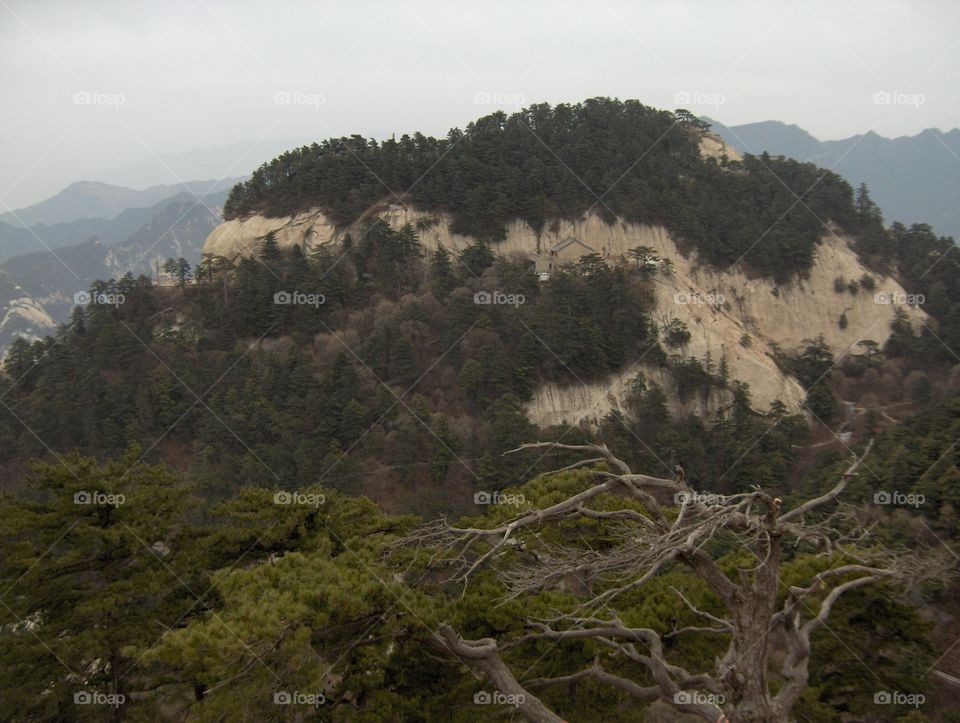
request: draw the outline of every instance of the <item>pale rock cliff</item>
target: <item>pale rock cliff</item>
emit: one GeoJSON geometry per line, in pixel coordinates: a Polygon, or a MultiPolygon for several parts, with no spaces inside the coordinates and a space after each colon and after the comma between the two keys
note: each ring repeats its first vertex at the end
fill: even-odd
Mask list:
{"type": "MultiPolygon", "coordinates": [[[[898,300],[905,292],[895,280],[877,275],[875,292],[835,292],[834,279],[859,280],[867,271],[851,247],[849,239],[829,229],[819,243],[813,266],[804,278],[779,286],[769,279],[748,277],[740,267],[717,269],[698,262],[695,252],[684,256],[666,228],[618,221],[609,225],[596,214],[577,221],[554,219],[539,233],[520,219],[508,224],[505,239],[492,247],[499,254],[518,254],[538,261],[538,267],[563,264],[591,251],[613,260],[642,245],[654,248],[658,255],[673,262],[673,274],[655,273],[656,319],[660,327],[674,318],[686,323],[692,339],[677,352],[702,359],[709,353],[715,365],[725,358],[730,378],[749,384],[754,408],[765,411],[775,399],[798,411],[805,393],[796,380],[782,373],[770,354],[772,342],[787,352],[797,349],[803,340],[822,335],[837,357],[856,350],[858,340],[886,341],[897,304],[875,303],[875,294],[884,293],[898,300]],[[840,328],[839,319],[845,313],[847,328],[840,328]]],[[[339,241],[349,230],[356,240],[363,233],[360,226],[338,229],[319,209],[279,219],[256,216],[228,221],[215,228],[205,243],[204,252],[234,258],[255,253],[266,234],[272,231],[281,247],[303,245],[307,250],[339,241]]],[[[601,383],[541,387],[527,408],[533,422],[541,425],[599,419],[615,405],[622,405],[626,386],[637,371],[668,387],[660,369],[642,360],[601,383]]],[[[419,229],[421,241],[430,252],[441,245],[453,253],[466,248],[474,239],[451,232],[451,217],[398,204],[383,204],[366,215],[380,217],[396,229],[409,222],[419,229]]],[[[673,412],[711,413],[729,403],[729,394],[713,393],[709,399],[671,400],[673,412]]],[[[901,305],[916,326],[927,319],[925,313],[914,307],[901,305]]]]}

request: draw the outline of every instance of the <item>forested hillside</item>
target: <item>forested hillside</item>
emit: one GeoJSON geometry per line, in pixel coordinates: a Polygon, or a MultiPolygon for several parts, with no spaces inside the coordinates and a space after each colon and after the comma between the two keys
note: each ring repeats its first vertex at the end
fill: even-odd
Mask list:
{"type": "Polygon", "coordinates": [[[395,200],[394,192],[422,208],[452,212],[455,231],[489,241],[501,239],[507,222],[519,217],[539,230],[549,218],[576,218],[591,210],[604,214],[612,224],[615,218],[665,226],[677,237],[694,245],[710,263],[731,265],[751,251],[746,263],[760,273],[785,279],[808,268],[825,220],[852,230],[855,226],[850,187],[832,172],[788,159],[747,157],[742,163],[724,163],[702,158],[698,147],[702,126],[689,113],[656,110],[636,102],[596,98],[577,105],[536,105],[515,114],[494,113],[438,139],[416,134],[382,142],[357,136],[328,140],[290,151],[257,169],[249,180],[234,187],[223,209],[227,219],[254,213],[282,216],[319,206],[340,225],[353,222],[378,200],[395,200]],[[589,189],[611,189],[600,197],[589,189]]]}
{"type": "MultiPolygon", "coordinates": [[[[256,256],[236,261],[208,256],[196,268],[171,258],[174,285],[131,276],[94,283],[89,302],[47,340],[14,343],[0,379],[0,713],[9,720],[67,720],[610,721],[957,721],[943,675],[960,677],[955,559],[960,451],[960,261],[951,243],[922,226],[888,228],[868,193],[810,166],[760,157],[724,163],[699,157],[697,128],[685,117],[629,103],[595,101],[488,117],[440,142],[420,136],[378,145],[358,138],[326,142],[277,158],[232,192],[228,212],[285,214],[319,205],[345,225],[387,193],[364,165],[425,207],[446,210],[479,239],[460,253],[426,253],[417,228],[361,219],[362,232],[311,252],[265,237],[256,256]],[[527,260],[494,253],[504,221],[578,215],[596,203],[560,162],[596,182],[630,178],[600,202],[612,214],[666,225],[716,264],[740,253],[749,233],[774,225],[753,268],[764,273],[801,271],[815,252],[823,218],[848,229],[864,262],[899,279],[931,317],[921,326],[898,314],[885,346],[867,339],[847,353],[817,338],[770,354],[808,392],[803,414],[751,407],[750,388],[731,377],[724,360],[685,355],[689,330],[658,317],[652,288],[672,272],[664,265],[587,254],[541,281],[527,260]],[[666,389],[636,372],[627,402],[595,426],[534,428],[522,409],[544,382],[591,383],[642,358],[665,372],[677,394],[692,397],[723,389],[731,403],[702,416],[670,414],[666,389]],[[773,172],[801,193],[823,175],[803,206],[773,172]],[[671,141],[642,158],[644,149],[665,132],[671,141]],[[435,162],[442,178],[413,182],[435,162]],[[547,155],[530,128],[553,139],[547,155]]],[[[870,293],[869,280],[840,280],[836,294],[870,293]]]]}

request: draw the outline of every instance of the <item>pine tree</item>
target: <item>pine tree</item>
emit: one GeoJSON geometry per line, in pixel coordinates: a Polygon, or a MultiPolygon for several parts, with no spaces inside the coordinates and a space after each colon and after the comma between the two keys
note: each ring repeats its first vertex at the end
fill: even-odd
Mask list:
{"type": "Polygon", "coordinates": [[[277,261],[281,258],[281,252],[276,237],[275,232],[271,231],[264,237],[259,256],[262,261],[270,264],[277,261]]]}
{"type": "Polygon", "coordinates": [[[182,535],[181,514],[190,503],[180,477],[171,471],[140,462],[140,449],[133,448],[122,458],[101,466],[92,458],[66,457],[61,465],[38,464],[31,483],[44,496],[24,501],[5,499],[0,506],[0,583],[7,592],[0,615],[0,710],[40,719],[75,718],[74,695],[79,691],[129,697],[133,681],[128,675],[134,670],[141,652],[157,641],[165,626],[173,625],[196,602],[185,587],[197,587],[200,571],[185,565],[188,546],[182,535]]]}
{"type": "Polygon", "coordinates": [[[390,378],[399,382],[405,386],[413,383],[417,378],[416,353],[410,340],[406,335],[400,334],[394,341],[389,350],[389,374],[390,378]]]}
{"type": "Polygon", "coordinates": [[[487,244],[478,241],[467,247],[460,255],[460,260],[464,267],[474,276],[479,278],[487,268],[493,265],[496,257],[487,244]]]}
{"type": "Polygon", "coordinates": [[[191,266],[185,258],[179,257],[174,264],[174,274],[180,287],[184,287],[191,274],[191,266]]]}
{"type": "Polygon", "coordinates": [[[440,300],[445,299],[447,295],[456,285],[456,280],[452,271],[450,255],[443,246],[439,246],[433,255],[431,262],[431,277],[434,295],[440,300]]]}

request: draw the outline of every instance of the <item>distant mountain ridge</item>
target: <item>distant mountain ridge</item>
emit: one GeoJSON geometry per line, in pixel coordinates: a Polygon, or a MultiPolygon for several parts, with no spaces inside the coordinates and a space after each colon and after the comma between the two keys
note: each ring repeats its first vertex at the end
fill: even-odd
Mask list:
{"type": "MultiPolygon", "coordinates": [[[[222,219],[222,207],[227,191],[221,191],[198,199],[184,192],[146,209],[128,209],[111,221],[103,219],[98,232],[79,243],[75,241],[51,251],[42,250],[16,256],[0,263],[0,359],[16,336],[34,339],[50,334],[58,324],[68,321],[76,293],[87,290],[93,281],[99,279],[120,278],[127,273],[152,275],[161,259],[183,257],[193,264],[198,263],[204,240],[222,219]],[[122,233],[126,236],[121,240],[115,238],[122,233]]],[[[81,230],[86,227],[78,222],[57,225],[81,230]]]]}
{"type": "Polygon", "coordinates": [[[160,207],[176,199],[182,200],[222,194],[238,179],[226,178],[218,181],[202,180],[170,185],[158,185],[139,191],[133,189],[95,182],[84,181],[73,184],[49,199],[14,212],[0,215],[0,262],[21,255],[36,252],[53,251],[97,237],[105,245],[113,245],[128,239],[157,213],[160,207]],[[19,222],[41,218],[26,228],[19,222]],[[57,221],[53,219],[78,215],[75,219],[57,221]]]}
{"type": "MultiPolygon", "coordinates": [[[[52,251],[81,242],[94,237],[100,239],[104,244],[111,245],[124,241],[150,220],[157,210],[157,203],[149,207],[125,209],[113,219],[99,218],[84,218],[72,221],[48,225],[41,223],[25,228],[0,222],[0,262],[21,255],[36,252],[52,251]]],[[[168,197],[159,203],[164,204],[176,197],[168,197]]],[[[189,194],[182,194],[189,199],[189,194]]]]}
{"type": "Polygon", "coordinates": [[[151,207],[164,200],[185,192],[195,196],[211,194],[231,187],[239,179],[233,178],[210,180],[197,180],[174,184],[156,185],[141,190],[94,181],[79,181],[71,184],[53,196],[35,204],[0,215],[0,222],[17,227],[28,227],[37,224],[51,225],[86,219],[113,219],[126,209],[151,207]]]}
{"type": "Polygon", "coordinates": [[[908,225],[921,222],[930,224],[937,233],[960,239],[960,128],[944,132],[938,129],[927,129],[913,136],[885,138],[872,131],[840,140],[822,141],[798,126],[777,121],[765,121],[731,126],[706,118],[716,133],[726,142],[741,152],[758,155],[764,151],[810,162],[838,173],[854,185],[866,183],[873,199],[881,208],[888,223],[899,221],[908,225]]]}

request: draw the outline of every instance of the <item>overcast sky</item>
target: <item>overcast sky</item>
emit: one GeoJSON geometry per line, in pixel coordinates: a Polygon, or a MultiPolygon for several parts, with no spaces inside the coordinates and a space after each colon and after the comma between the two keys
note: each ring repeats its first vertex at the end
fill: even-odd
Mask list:
{"type": "Polygon", "coordinates": [[[952,1],[858,2],[774,1],[738,2],[494,1],[347,1],[217,2],[213,0],[117,1],[0,0],[0,212],[39,201],[76,180],[109,180],[124,177],[120,170],[159,156],[235,146],[218,174],[245,175],[259,159],[290,143],[352,133],[380,136],[417,130],[440,135],[498,107],[508,110],[534,102],[573,102],[599,94],[634,99],[670,110],[680,105],[728,124],[775,119],[797,124],[824,140],[872,131],[888,136],[914,134],[926,127],[952,128],[960,124],[960,4],[952,1]],[[888,103],[875,103],[877,93],[887,93],[888,103]]]}

